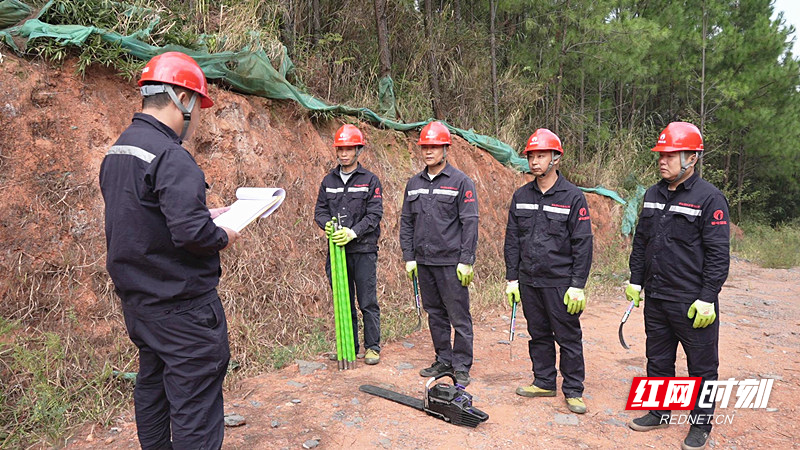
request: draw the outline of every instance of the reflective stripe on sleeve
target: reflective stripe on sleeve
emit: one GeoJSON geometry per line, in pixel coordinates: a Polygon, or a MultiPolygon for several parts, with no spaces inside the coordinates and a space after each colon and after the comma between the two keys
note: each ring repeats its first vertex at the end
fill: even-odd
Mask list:
{"type": "Polygon", "coordinates": [[[114,145],[107,151],[107,155],[128,155],[133,156],[142,160],[150,164],[155,157],[155,155],[141,148],[133,146],[125,145],[114,145]]]}

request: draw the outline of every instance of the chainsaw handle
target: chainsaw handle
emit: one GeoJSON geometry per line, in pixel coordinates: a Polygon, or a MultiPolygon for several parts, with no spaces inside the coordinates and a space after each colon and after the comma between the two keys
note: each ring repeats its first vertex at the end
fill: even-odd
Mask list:
{"type": "Polygon", "coordinates": [[[449,372],[445,372],[438,375],[434,377],[431,377],[426,383],[426,391],[430,391],[431,385],[440,379],[444,377],[450,377],[453,382],[454,386],[458,384],[455,377],[453,373],[449,372]]]}

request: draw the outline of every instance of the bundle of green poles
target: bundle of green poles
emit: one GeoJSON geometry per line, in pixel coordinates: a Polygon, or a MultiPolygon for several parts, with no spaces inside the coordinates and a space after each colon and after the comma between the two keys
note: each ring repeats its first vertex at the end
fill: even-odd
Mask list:
{"type": "MultiPolygon", "coordinates": [[[[355,354],[348,278],[347,271],[345,248],[334,243],[331,236],[329,240],[329,248],[331,271],[336,337],[336,345],[338,369],[343,370],[355,368],[356,355],[355,354]]],[[[340,228],[338,221],[334,228],[340,228]]]]}

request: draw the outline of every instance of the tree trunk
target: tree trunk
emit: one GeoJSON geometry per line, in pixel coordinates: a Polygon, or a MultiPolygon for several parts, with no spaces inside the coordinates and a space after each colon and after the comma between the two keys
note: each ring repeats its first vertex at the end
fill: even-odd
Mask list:
{"type": "Polygon", "coordinates": [[[429,81],[431,93],[431,101],[434,117],[438,119],[443,118],[440,102],[440,94],[438,74],[438,65],[436,60],[435,49],[436,46],[434,42],[433,34],[432,0],[424,0],[425,13],[424,16],[424,24],[426,37],[430,47],[428,61],[429,81]]]}
{"type": "Polygon", "coordinates": [[[597,118],[596,116],[598,130],[601,126],[601,110],[602,88],[602,81],[598,81],[598,88],[597,113],[597,118]]]}
{"type": "MultiPolygon", "coordinates": [[[[562,98],[562,92],[564,61],[566,57],[566,53],[568,25],[566,16],[566,12],[562,17],[563,23],[561,39],[561,47],[559,55],[558,77],[556,81],[556,96],[554,108],[554,132],[559,135],[560,132],[560,117],[562,98]]],[[[567,0],[564,9],[569,11],[570,5],[569,0],[567,0]]]]}
{"type": "Polygon", "coordinates": [[[292,0],[288,0],[285,4],[285,8],[283,12],[283,24],[281,31],[282,35],[282,39],[287,48],[287,52],[290,57],[294,56],[295,37],[296,33],[294,17],[294,8],[292,0]]]}
{"type": "Polygon", "coordinates": [[[499,115],[497,73],[496,48],[496,39],[495,35],[496,31],[495,26],[496,16],[497,0],[490,0],[490,42],[491,64],[492,99],[493,103],[493,119],[495,136],[499,136],[499,115]]]}
{"type": "Polygon", "coordinates": [[[579,156],[578,160],[581,165],[583,163],[584,151],[585,129],[586,120],[585,119],[585,74],[583,70],[581,70],[580,107],[580,131],[579,156]]]}
{"type": "Polygon", "coordinates": [[[320,9],[319,0],[311,0],[312,10],[312,21],[311,19],[312,27],[312,42],[315,46],[319,40],[321,31],[320,14],[320,9]]]}
{"type": "Polygon", "coordinates": [[[745,150],[746,149],[742,148],[739,155],[738,160],[737,188],[738,195],[737,202],[737,221],[742,221],[742,203],[743,189],[745,174],[745,150]]]}
{"type": "MultiPolygon", "coordinates": [[[[704,135],[705,114],[705,82],[706,54],[706,43],[707,25],[706,4],[705,0],[703,2],[702,47],[701,76],[700,99],[700,129],[701,135],[704,135]]],[[[700,176],[702,173],[702,158],[696,162],[695,169],[700,176]]]]}
{"type": "Polygon", "coordinates": [[[377,31],[379,55],[379,68],[380,78],[390,76],[391,70],[391,62],[389,44],[389,35],[386,14],[386,4],[387,0],[375,0],[374,3],[375,10],[377,31]]]}
{"type": "Polygon", "coordinates": [[[461,1],[459,0],[453,0],[453,9],[454,13],[455,21],[460,24],[462,19],[461,14],[461,1]]]}

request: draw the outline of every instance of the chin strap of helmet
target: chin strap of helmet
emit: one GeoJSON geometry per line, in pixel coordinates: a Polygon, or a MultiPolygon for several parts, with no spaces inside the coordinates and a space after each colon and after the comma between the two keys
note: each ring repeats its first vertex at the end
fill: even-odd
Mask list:
{"type": "Polygon", "coordinates": [[[692,165],[691,161],[688,160],[687,154],[691,154],[694,153],[697,157],[697,161],[700,157],[699,152],[681,151],[680,154],[680,159],[681,169],[676,177],[666,180],[667,182],[672,183],[679,180],[683,177],[685,173],[692,165]]]}
{"type": "Polygon", "coordinates": [[[140,90],[143,97],[146,97],[162,93],[167,93],[170,97],[175,105],[181,112],[183,116],[183,124],[182,131],[180,135],[180,140],[183,140],[188,130],[191,119],[191,115],[196,103],[199,94],[195,92],[191,98],[188,107],[184,106],[177,97],[171,84],[162,84],[160,85],[146,85],[141,87],[140,90]]]}
{"type": "MultiPolygon", "coordinates": [[[[353,163],[357,163],[358,159],[358,158],[363,151],[365,146],[361,145],[356,149],[356,151],[353,163]]],[[[337,157],[337,161],[339,165],[342,165],[342,163],[338,156],[337,157]]]]}
{"type": "Polygon", "coordinates": [[[555,150],[552,150],[552,157],[547,169],[545,170],[543,174],[538,177],[540,178],[544,178],[551,170],[557,161],[560,159],[561,155],[562,154],[555,150]]]}

